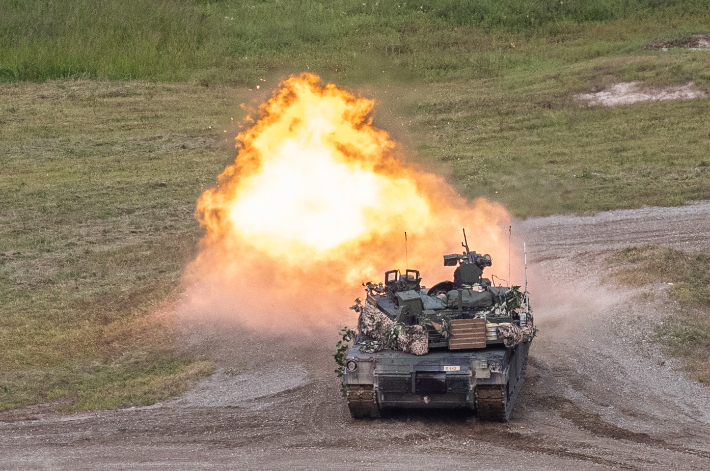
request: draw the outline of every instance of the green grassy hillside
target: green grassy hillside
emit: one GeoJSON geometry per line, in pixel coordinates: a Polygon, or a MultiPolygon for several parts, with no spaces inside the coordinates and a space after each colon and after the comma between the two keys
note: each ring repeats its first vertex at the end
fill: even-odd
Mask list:
{"type": "Polygon", "coordinates": [[[43,0],[0,0],[0,81],[26,80],[33,81],[67,78],[93,78],[117,80],[208,81],[224,83],[254,84],[267,73],[313,70],[329,79],[354,83],[379,79],[426,80],[497,76],[519,67],[537,67],[540,62],[572,63],[599,56],[622,53],[662,34],[676,35],[710,28],[710,9],[706,0],[593,0],[587,1],[531,0],[436,0],[423,2],[340,0],[322,2],[307,0],[204,1],[80,0],[61,2],[43,0]]]}

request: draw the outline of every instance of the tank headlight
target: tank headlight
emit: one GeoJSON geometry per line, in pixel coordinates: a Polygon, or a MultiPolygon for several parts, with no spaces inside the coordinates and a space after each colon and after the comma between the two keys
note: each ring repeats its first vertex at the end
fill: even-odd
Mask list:
{"type": "Polygon", "coordinates": [[[347,370],[351,372],[354,372],[358,367],[357,363],[354,361],[348,361],[346,364],[347,370]]]}

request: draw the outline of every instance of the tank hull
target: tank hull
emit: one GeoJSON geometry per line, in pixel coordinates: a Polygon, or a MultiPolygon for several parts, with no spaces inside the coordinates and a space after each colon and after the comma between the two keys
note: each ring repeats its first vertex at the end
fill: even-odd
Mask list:
{"type": "Polygon", "coordinates": [[[444,349],[436,349],[423,356],[388,350],[371,353],[360,351],[360,346],[355,344],[346,357],[347,366],[343,378],[349,408],[353,418],[377,417],[382,410],[402,408],[413,409],[465,409],[476,411],[481,420],[504,421],[508,420],[523,382],[530,343],[523,343],[511,348],[501,346],[489,346],[485,349],[452,351],[444,349]]]}

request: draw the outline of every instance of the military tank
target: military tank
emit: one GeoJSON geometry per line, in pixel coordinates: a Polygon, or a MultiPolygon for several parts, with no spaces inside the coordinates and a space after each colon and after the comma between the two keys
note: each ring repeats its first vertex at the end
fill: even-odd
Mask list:
{"type": "Polygon", "coordinates": [[[452,281],[443,281],[428,289],[422,286],[419,270],[407,269],[403,274],[398,270],[386,271],[383,283],[366,283],[366,301],[357,300],[353,309],[359,312],[358,332],[351,331],[353,345],[341,360],[342,386],[352,418],[378,418],[383,410],[402,408],[429,409],[466,409],[475,411],[480,421],[507,421],[524,382],[528,353],[535,332],[527,288],[494,286],[489,279],[483,277],[483,270],[492,265],[491,257],[469,250],[464,229],[463,254],[444,255],[444,266],[456,266],[452,281]]]}

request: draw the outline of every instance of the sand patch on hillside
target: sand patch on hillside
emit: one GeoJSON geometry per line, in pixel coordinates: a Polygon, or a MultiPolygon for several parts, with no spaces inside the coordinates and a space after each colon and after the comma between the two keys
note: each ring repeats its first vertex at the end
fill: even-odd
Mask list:
{"type": "Polygon", "coordinates": [[[658,50],[667,51],[672,48],[685,48],[696,51],[701,50],[706,51],[710,51],[710,34],[704,33],[696,33],[690,35],[678,37],[673,39],[661,39],[648,43],[644,48],[648,50],[658,50]]]}
{"type": "Polygon", "coordinates": [[[692,36],[694,41],[690,46],[690,50],[710,50],[710,34],[697,34],[692,36]]]}
{"type": "Polygon", "coordinates": [[[574,95],[575,100],[583,106],[594,106],[599,105],[611,107],[628,105],[639,102],[660,101],[704,98],[706,95],[703,91],[698,89],[693,82],[683,85],[672,86],[661,88],[644,88],[642,82],[623,82],[615,84],[604,90],[595,93],[581,94],[574,95]]]}

